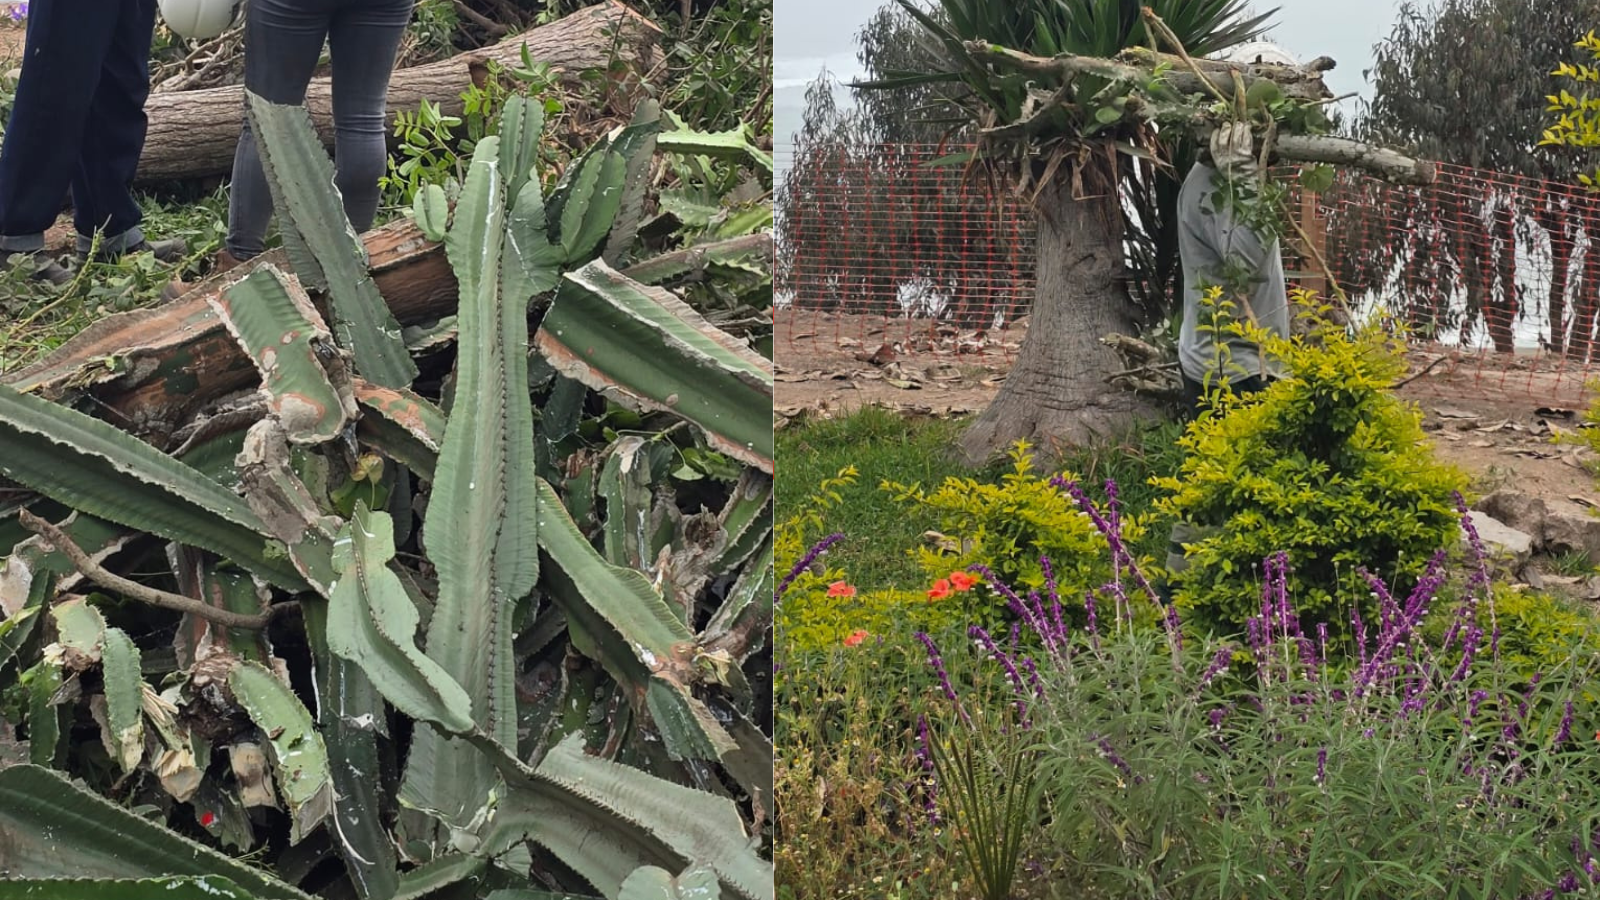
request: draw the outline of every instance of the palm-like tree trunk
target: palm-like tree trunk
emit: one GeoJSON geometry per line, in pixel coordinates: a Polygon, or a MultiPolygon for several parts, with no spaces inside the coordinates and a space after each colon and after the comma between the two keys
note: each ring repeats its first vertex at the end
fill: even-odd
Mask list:
{"type": "Polygon", "coordinates": [[[1021,438],[1050,451],[1061,445],[1080,445],[1094,440],[1121,436],[1139,423],[1159,415],[1159,407],[1151,401],[1108,385],[1104,379],[1121,368],[1118,357],[1099,340],[1108,333],[1132,334],[1136,328],[1134,309],[1121,278],[1123,263],[1121,215],[1112,180],[1103,177],[1091,179],[1085,171],[1085,191],[1094,195],[1075,199],[1071,177],[1063,173],[1045,186],[1038,200],[1036,241],[1037,279],[1029,329],[1016,363],[995,399],[960,438],[960,450],[970,464],[982,464],[1021,438]]]}

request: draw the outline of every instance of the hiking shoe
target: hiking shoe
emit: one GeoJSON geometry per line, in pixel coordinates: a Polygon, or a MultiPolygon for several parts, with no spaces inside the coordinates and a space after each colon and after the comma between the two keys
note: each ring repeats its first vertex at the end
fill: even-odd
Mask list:
{"type": "Polygon", "coordinates": [[[230,270],[242,265],[244,261],[236,257],[225,248],[218,251],[214,258],[211,274],[219,274],[230,270]]]}
{"type": "Polygon", "coordinates": [[[187,293],[193,286],[181,280],[173,279],[163,289],[160,295],[161,302],[169,302],[178,299],[187,293]]]}
{"type": "Polygon", "coordinates": [[[59,286],[72,282],[73,274],[45,251],[32,252],[24,251],[0,251],[0,268],[7,268],[19,264],[28,264],[31,260],[34,270],[31,277],[35,280],[47,281],[59,286]]]}
{"type": "MultiPolygon", "coordinates": [[[[152,253],[158,261],[168,264],[181,262],[187,250],[187,244],[183,239],[176,239],[149,241],[143,240],[126,248],[120,253],[102,251],[96,257],[96,262],[114,262],[126,255],[147,252],[152,253]]],[[[79,259],[87,259],[88,253],[80,252],[79,259]]]]}

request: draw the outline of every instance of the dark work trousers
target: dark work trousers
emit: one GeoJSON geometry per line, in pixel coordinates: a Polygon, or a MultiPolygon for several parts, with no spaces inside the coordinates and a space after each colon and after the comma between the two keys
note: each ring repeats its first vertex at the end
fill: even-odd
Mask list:
{"type": "Polygon", "coordinates": [[[70,189],[79,250],[87,251],[94,232],[103,231],[102,251],[115,254],[142,241],[140,210],[130,190],[146,135],[147,122],[143,107],[149,92],[148,61],[157,6],[154,0],[33,0],[28,11],[25,56],[0,156],[0,251],[36,252],[44,247],[44,233],[54,222],[70,189]]]}
{"type": "MultiPolygon", "coordinates": [[[[379,180],[386,170],[386,101],[389,82],[404,31],[411,18],[414,0],[249,0],[246,22],[245,87],[274,104],[302,104],[326,39],[330,54],[337,187],[350,223],[358,233],[370,229],[379,204],[379,180]]],[[[235,157],[230,193],[228,252],[240,260],[262,254],[274,206],[254,137],[247,119],[235,157]]]]}

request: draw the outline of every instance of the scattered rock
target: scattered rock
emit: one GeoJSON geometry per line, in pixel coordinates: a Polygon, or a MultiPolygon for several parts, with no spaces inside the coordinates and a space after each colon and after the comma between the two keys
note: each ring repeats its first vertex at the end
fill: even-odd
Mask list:
{"type": "Polygon", "coordinates": [[[1600,519],[1578,506],[1563,503],[1564,509],[1551,509],[1544,518],[1543,543],[1546,552],[1552,554],[1585,553],[1591,564],[1600,562],[1600,519]]]}
{"type": "MultiPolygon", "coordinates": [[[[1533,537],[1527,533],[1508,526],[1492,516],[1484,513],[1473,516],[1473,523],[1489,554],[1494,557],[1511,556],[1514,566],[1519,567],[1531,557],[1533,550],[1533,537]]],[[[1468,540],[1464,526],[1461,531],[1461,538],[1464,543],[1468,540]]]]}
{"type": "Polygon", "coordinates": [[[1473,515],[1474,522],[1485,516],[1491,517],[1504,525],[1533,537],[1536,550],[1545,532],[1545,524],[1548,512],[1544,499],[1519,491],[1502,489],[1493,492],[1480,500],[1476,505],[1475,510],[1483,515],[1473,515]]]}

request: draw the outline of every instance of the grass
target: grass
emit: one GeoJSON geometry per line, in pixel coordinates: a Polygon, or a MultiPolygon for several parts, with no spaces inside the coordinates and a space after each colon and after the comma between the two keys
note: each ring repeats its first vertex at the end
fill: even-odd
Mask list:
{"type": "Polygon", "coordinates": [[[186,258],[174,266],[161,263],[148,254],[138,254],[114,263],[83,264],[73,282],[60,287],[31,279],[26,265],[0,270],[0,311],[7,323],[0,333],[0,373],[14,371],[39,360],[94,322],[109,315],[159,304],[162,289],[174,278],[189,280],[201,275],[206,263],[221,247],[226,229],[228,195],[221,189],[197,197],[141,198],[145,218],[142,228],[153,239],[183,238],[189,244],[186,258]]]}
{"type": "MultiPolygon", "coordinates": [[[[855,466],[860,476],[853,487],[840,491],[846,501],[828,516],[829,528],[853,538],[830,554],[830,563],[844,567],[858,583],[879,586],[917,587],[925,578],[907,551],[918,545],[925,530],[937,529],[940,523],[916,517],[878,486],[886,479],[931,487],[952,476],[997,481],[1007,468],[999,462],[975,473],[959,462],[952,450],[966,420],[911,418],[877,407],[867,407],[847,417],[802,423],[778,434],[778,454],[783,471],[777,482],[778,514],[810,494],[823,481],[847,466],[855,466]]],[[[1117,481],[1125,508],[1133,512],[1147,511],[1158,492],[1148,484],[1151,477],[1176,473],[1183,455],[1175,443],[1182,430],[1174,423],[1153,425],[1118,445],[1070,451],[1058,464],[1096,487],[1109,478],[1117,481]]],[[[1167,533],[1156,527],[1134,549],[1164,557],[1167,533]]]]}

